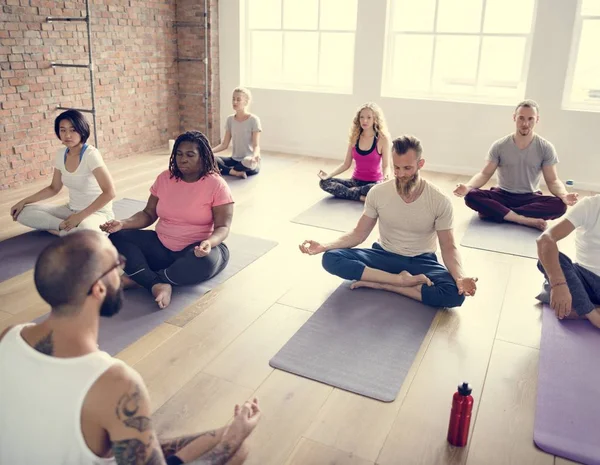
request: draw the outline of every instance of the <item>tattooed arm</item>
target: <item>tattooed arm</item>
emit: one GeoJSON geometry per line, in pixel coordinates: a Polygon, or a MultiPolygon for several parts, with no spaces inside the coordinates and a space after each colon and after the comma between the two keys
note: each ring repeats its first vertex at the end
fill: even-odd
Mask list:
{"type": "Polygon", "coordinates": [[[257,424],[260,414],[257,400],[245,403],[242,407],[235,406],[233,423],[228,428],[176,439],[160,444],[153,429],[150,414],[151,409],[149,395],[141,377],[136,371],[123,364],[109,370],[115,373],[110,381],[110,408],[104,410],[105,428],[109,436],[113,454],[118,465],[163,465],[168,457],[175,454],[185,463],[193,461],[195,465],[224,465],[234,456],[246,438],[257,424]]]}
{"type": "Polygon", "coordinates": [[[110,402],[105,411],[105,428],[109,436],[113,454],[118,465],[164,465],[166,462],[152,426],[150,415],[151,409],[149,396],[142,379],[134,370],[122,365],[115,369],[111,387],[110,402]]]}

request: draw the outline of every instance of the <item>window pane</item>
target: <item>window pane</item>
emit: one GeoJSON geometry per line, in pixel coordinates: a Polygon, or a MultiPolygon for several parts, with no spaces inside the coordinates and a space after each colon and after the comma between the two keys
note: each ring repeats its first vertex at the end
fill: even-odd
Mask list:
{"type": "Polygon", "coordinates": [[[584,15],[600,15],[600,0],[582,0],[581,14],[584,15]]]}
{"type": "Polygon", "coordinates": [[[317,84],[318,32],[286,32],[284,36],[284,53],[283,80],[288,83],[301,84],[317,84]]]}
{"type": "Polygon", "coordinates": [[[248,12],[248,27],[251,29],[281,29],[281,0],[249,0],[247,4],[248,12]]]}
{"type": "Polygon", "coordinates": [[[460,32],[465,33],[480,32],[482,15],[482,0],[439,0],[437,22],[437,32],[460,32]]]}
{"type": "Polygon", "coordinates": [[[354,33],[321,33],[321,47],[319,73],[319,84],[346,90],[351,90],[353,81],[354,45],[354,33]]]}
{"type": "Polygon", "coordinates": [[[435,9],[436,0],[396,0],[392,6],[393,16],[393,31],[399,31],[424,32],[433,32],[435,9]]]}
{"type": "Polygon", "coordinates": [[[429,91],[434,38],[432,35],[404,35],[400,34],[395,37],[392,62],[391,86],[396,90],[421,91],[429,91]]]}
{"type": "Polygon", "coordinates": [[[356,28],[357,12],[357,0],[320,0],[320,30],[341,30],[354,31],[356,28]]]}
{"type": "Polygon", "coordinates": [[[484,86],[503,87],[517,88],[521,80],[526,43],[526,38],[518,37],[484,37],[482,45],[480,72],[480,84],[484,86]]]}
{"type": "Polygon", "coordinates": [[[528,34],[531,30],[535,0],[486,0],[486,6],[484,28],[484,32],[489,33],[521,33],[528,34]]]}
{"type": "Polygon", "coordinates": [[[282,65],[281,61],[282,53],[282,32],[268,32],[256,31],[251,33],[251,42],[252,40],[251,54],[248,60],[251,71],[251,81],[255,84],[281,81],[282,69],[282,65]]]}
{"type": "Polygon", "coordinates": [[[433,86],[435,91],[445,91],[461,93],[472,93],[475,89],[480,36],[438,36],[436,40],[436,45],[434,61],[433,86]]]}
{"type": "Polygon", "coordinates": [[[283,25],[284,29],[316,30],[318,27],[318,0],[283,0],[283,25]]]}
{"type": "Polygon", "coordinates": [[[573,82],[573,88],[572,99],[579,101],[593,99],[600,102],[600,60],[598,57],[598,44],[600,44],[600,20],[585,20],[583,23],[573,82]]]}

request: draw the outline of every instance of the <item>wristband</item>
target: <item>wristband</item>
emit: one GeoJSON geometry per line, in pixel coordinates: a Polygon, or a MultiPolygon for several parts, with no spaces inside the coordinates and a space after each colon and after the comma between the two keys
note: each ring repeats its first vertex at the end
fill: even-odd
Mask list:
{"type": "Polygon", "coordinates": [[[551,285],[551,289],[552,289],[559,286],[566,285],[567,285],[567,282],[566,281],[562,281],[560,282],[559,282],[555,284],[551,285]]]}

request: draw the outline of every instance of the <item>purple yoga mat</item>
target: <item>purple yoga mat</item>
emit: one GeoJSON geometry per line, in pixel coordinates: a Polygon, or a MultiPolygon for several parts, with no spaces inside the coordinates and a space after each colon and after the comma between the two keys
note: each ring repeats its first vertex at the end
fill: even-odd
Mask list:
{"type": "Polygon", "coordinates": [[[10,238],[0,242],[0,283],[32,269],[38,256],[45,247],[50,244],[55,237],[51,234],[44,231],[33,231],[10,238]]]}
{"type": "Polygon", "coordinates": [[[537,393],[537,400],[534,430],[534,442],[540,448],[549,453],[588,465],[600,465],[600,331],[587,321],[581,320],[557,320],[553,310],[544,305],[537,393]]]}
{"type": "MultiPolygon", "coordinates": [[[[15,236],[0,242],[0,282],[4,281],[19,275],[33,268],[38,257],[42,250],[57,237],[44,231],[33,231],[15,236]]],[[[113,202],[113,210],[116,218],[121,219],[126,218],[145,206],[145,202],[126,198],[113,202]]]]}

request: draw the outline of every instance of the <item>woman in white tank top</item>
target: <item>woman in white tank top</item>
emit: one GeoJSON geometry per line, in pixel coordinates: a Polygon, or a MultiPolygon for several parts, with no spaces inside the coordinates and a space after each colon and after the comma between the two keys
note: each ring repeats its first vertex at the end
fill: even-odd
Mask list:
{"type": "Polygon", "coordinates": [[[60,114],[55,120],[55,134],[67,148],[58,151],[55,157],[54,174],[50,185],[30,196],[20,201],[11,208],[11,215],[15,221],[35,229],[48,231],[58,235],[63,235],[76,230],[85,229],[93,229],[99,231],[99,225],[114,218],[112,207],[112,200],[115,196],[114,184],[100,153],[96,148],[86,143],[90,133],[89,125],[82,113],[76,110],[69,110],[60,114]],[[31,204],[56,196],[64,185],[69,189],[69,202],[63,206],[31,204]]]}

